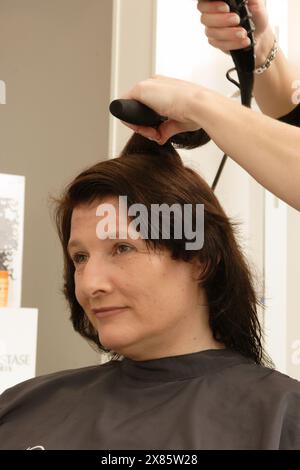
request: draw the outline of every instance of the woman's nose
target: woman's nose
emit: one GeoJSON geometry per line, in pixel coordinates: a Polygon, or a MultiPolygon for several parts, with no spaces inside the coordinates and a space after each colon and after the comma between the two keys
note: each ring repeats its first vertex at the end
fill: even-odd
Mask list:
{"type": "Polygon", "coordinates": [[[102,260],[100,261],[89,259],[89,260],[85,267],[84,273],[82,279],[82,288],[88,297],[94,297],[102,293],[103,294],[107,293],[112,292],[113,288],[112,274],[112,270],[108,263],[102,260]]]}

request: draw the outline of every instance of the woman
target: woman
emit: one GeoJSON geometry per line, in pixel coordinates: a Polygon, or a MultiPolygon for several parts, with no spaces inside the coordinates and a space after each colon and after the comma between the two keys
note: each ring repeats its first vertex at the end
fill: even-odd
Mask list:
{"type": "Polygon", "coordinates": [[[163,147],[134,133],[119,158],[101,162],[83,172],[70,184],[57,204],[56,220],[64,255],[64,293],[69,304],[73,328],[102,351],[109,352],[112,357],[110,361],[102,365],[60,372],[29,380],[4,392],[0,400],[0,449],[25,449],[39,446],[48,449],[293,449],[300,446],[300,383],[274,370],[268,357],[263,351],[261,330],[257,315],[258,302],[249,270],[234,235],[232,226],[210,188],[198,174],[184,165],[169,141],[163,147]],[[186,225],[186,218],[191,218],[193,229],[197,226],[197,204],[204,204],[204,243],[201,249],[187,249],[186,230],[180,238],[173,235],[176,225],[186,225]],[[149,216],[150,211],[158,205],[177,205],[187,210],[179,224],[177,215],[169,218],[170,226],[149,216]],[[134,204],[145,208],[141,225],[132,225],[134,204]],[[118,202],[119,196],[126,196],[129,207],[125,212],[118,202]],[[116,217],[105,218],[115,210],[116,217]]]}

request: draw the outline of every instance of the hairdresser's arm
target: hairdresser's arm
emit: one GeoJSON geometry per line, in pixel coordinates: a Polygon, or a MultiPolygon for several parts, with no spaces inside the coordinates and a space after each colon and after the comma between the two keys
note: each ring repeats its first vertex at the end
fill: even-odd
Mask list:
{"type": "Polygon", "coordinates": [[[200,89],[190,104],[190,112],[189,119],[199,122],[218,146],[239,164],[267,189],[296,209],[300,210],[300,129],[296,127],[275,120],[269,117],[251,110],[223,96],[208,90],[200,89]]]}
{"type": "MultiPolygon", "coordinates": [[[[288,62],[281,49],[279,48],[278,54],[268,70],[260,75],[255,74],[254,90],[254,95],[257,103],[262,111],[271,117],[278,118],[289,113],[298,104],[292,99],[295,94],[295,86],[298,80],[298,88],[299,90],[300,71],[294,66],[288,62]]],[[[274,43],[274,33],[268,28],[256,49],[256,67],[264,63],[274,43]]]]}
{"type": "MultiPolygon", "coordinates": [[[[292,98],[295,91],[292,87],[295,82],[300,80],[300,71],[294,66],[287,61],[280,48],[278,53],[270,68],[261,75],[255,74],[254,95],[257,102],[261,110],[266,114],[274,118],[278,118],[288,113],[294,108],[297,103],[293,103],[292,98]]],[[[211,45],[225,52],[246,47],[249,40],[246,36],[246,31],[237,24],[232,25],[231,20],[236,14],[225,12],[220,12],[219,8],[229,9],[225,2],[206,0],[200,0],[198,4],[198,9],[201,14],[200,20],[205,26],[205,32],[211,45]],[[245,38],[237,38],[236,33],[243,33],[245,38]]],[[[255,49],[257,67],[264,63],[270,52],[273,46],[275,36],[268,22],[268,15],[264,4],[264,0],[248,0],[248,6],[253,16],[252,18],[256,27],[255,36],[257,43],[255,49]]]]}
{"type": "Polygon", "coordinates": [[[169,120],[162,123],[158,129],[124,124],[148,138],[156,140],[162,145],[166,143],[170,137],[178,133],[203,128],[217,145],[227,154],[247,171],[263,186],[296,209],[300,210],[300,129],[273,119],[249,109],[232,100],[204,87],[189,82],[162,76],[156,76],[150,79],[138,83],[122,98],[135,99],[147,105],[163,116],[168,116],[169,120]]]}

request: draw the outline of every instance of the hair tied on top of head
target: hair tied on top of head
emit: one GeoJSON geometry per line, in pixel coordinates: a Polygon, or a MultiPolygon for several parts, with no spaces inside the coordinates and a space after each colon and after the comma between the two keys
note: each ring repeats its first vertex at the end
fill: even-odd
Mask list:
{"type": "Polygon", "coordinates": [[[180,148],[190,150],[195,148],[200,147],[208,143],[211,139],[205,131],[202,128],[198,130],[180,133],[170,138],[170,141],[177,147],[175,148],[180,148]]]}
{"type": "Polygon", "coordinates": [[[134,133],[125,146],[120,155],[120,157],[124,157],[132,155],[154,155],[167,158],[170,157],[182,164],[179,154],[176,152],[175,148],[184,149],[192,149],[203,146],[210,141],[210,138],[203,129],[198,129],[200,130],[181,133],[173,136],[163,145],[158,144],[156,141],[149,139],[137,133],[134,133]]]}
{"type": "Polygon", "coordinates": [[[159,165],[164,165],[162,164],[171,165],[182,165],[181,159],[179,155],[174,148],[170,140],[163,145],[158,144],[157,142],[149,139],[137,133],[134,133],[129,140],[121,152],[120,157],[124,158],[128,158],[134,156],[139,156],[145,159],[151,159],[153,163],[159,158],[159,165]]]}

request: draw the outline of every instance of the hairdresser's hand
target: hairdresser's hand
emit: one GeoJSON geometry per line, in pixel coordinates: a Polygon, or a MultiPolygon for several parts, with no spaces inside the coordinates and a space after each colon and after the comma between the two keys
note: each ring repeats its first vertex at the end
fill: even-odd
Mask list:
{"type": "Polygon", "coordinates": [[[201,123],[189,120],[189,109],[191,100],[196,96],[200,96],[206,93],[206,89],[201,86],[185,81],[158,75],[138,83],[127,93],[120,98],[127,99],[134,99],[146,105],[161,115],[170,118],[160,125],[158,129],[148,127],[132,125],[122,121],[124,124],[147,138],[155,140],[162,145],[172,136],[179,133],[189,131],[193,131],[201,128],[201,123]]]}
{"type": "MultiPolygon", "coordinates": [[[[200,20],[205,26],[205,33],[208,38],[208,42],[213,46],[225,52],[246,47],[250,42],[245,29],[239,26],[240,21],[237,14],[229,12],[229,7],[225,2],[208,0],[198,0],[197,7],[201,14],[200,20]]],[[[252,15],[252,19],[255,25],[255,31],[256,49],[260,49],[263,45],[264,39],[269,29],[267,11],[263,0],[248,0],[248,7],[252,15]]]]}

